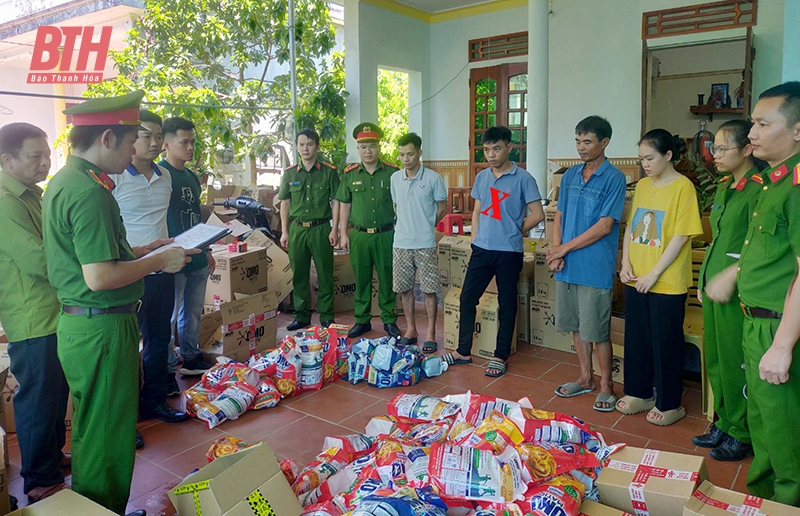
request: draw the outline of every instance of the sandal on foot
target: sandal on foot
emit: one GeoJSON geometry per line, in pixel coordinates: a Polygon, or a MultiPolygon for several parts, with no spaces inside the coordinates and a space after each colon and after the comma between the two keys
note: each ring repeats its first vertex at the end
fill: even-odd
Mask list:
{"type": "Polygon", "coordinates": [[[616,403],[618,400],[617,396],[612,394],[599,393],[593,406],[594,410],[602,412],[613,412],[616,408],[616,403]]]}
{"type": "Polygon", "coordinates": [[[412,338],[402,337],[399,342],[400,345],[405,346],[413,345],[417,343],[417,338],[415,337],[412,338]]]}
{"type": "Polygon", "coordinates": [[[594,389],[585,388],[576,382],[568,382],[563,384],[554,390],[554,393],[558,396],[564,398],[569,398],[593,392],[594,389]]]}
{"type": "Polygon", "coordinates": [[[49,497],[62,490],[68,488],[64,482],[49,486],[43,486],[37,487],[32,489],[28,492],[26,494],[28,498],[29,502],[34,503],[42,500],[49,497]]]}
{"type": "Polygon", "coordinates": [[[645,399],[639,398],[632,396],[624,396],[623,398],[618,400],[615,406],[616,410],[625,415],[631,415],[640,413],[651,410],[655,407],[655,398],[645,399]],[[624,408],[619,405],[622,401],[628,406],[624,408]]]}
{"type": "Polygon", "coordinates": [[[437,351],[438,347],[438,344],[434,341],[425,341],[423,344],[422,348],[422,352],[425,354],[431,354],[437,351]]]}
{"type": "Polygon", "coordinates": [[[684,418],[686,414],[685,408],[681,406],[675,409],[664,411],[663,412],[654,407],[650,411],[647,416],[647,421],[652,424],[659,426],[669,426],[684,418]],[[661,415],[661,420],[655,420],[651,417],[656,414],[661,415]]]}
{"type": "Polygon", "coordinates": [[[462,359],[456,358],[453,353],[447,353],[441,356],[443,361],[449,365],[455,365],[470,364],[473,362],[471,358],[469,359],[462,359]]]}
{"type": "Polygon", "coordinates": [[[507,363],[501,360],[493,359],[488,362],[485,375],[489,377],[501,377],[506,373],[507,369],[507,363]],[[493,371],[501,371],[498,373],[493,371]]]}

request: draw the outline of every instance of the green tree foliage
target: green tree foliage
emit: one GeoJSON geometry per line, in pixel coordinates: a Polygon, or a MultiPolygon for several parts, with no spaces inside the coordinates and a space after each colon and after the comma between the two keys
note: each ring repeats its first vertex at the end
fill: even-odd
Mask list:
{"type": "Polygon", "coordinates": [[[402,135],[408,132],[409,126],[409,113],[408,74],[402,72],[378,69],[378,107],[379,119],[378,123],[384,132],[384,137],[381,143],[381,151],[383,159],[399,164],[397,142],[402,135]]]}
{"type": "MultiPolygon", "coordinates": [[[[291,120],[290,100],[288,8],[286,0],[145,0],[145,11],[128,34],[126,49],[111,55],[120,73],[116,79],[92,86],[86,94],[93,97],[123,93],[139,87],[146,91],[146,101],[167,103],[179,105],[150,108],[164,116],[182,116],[194,120],[199,138],[197,168],[208,171],[216,161],[264,159],[275,152],[274,145],[279,141],[290,142],[294,136],[291,120]],[[264,120],[273,120],[270,134],[255,134],[253,127],[264,120]],[[229,109],[222,106],[244,106],[258,109],[229,109]],[[209,105],[199,108],[180,105],[209,105]]],[[[345,100],[343,55],[333,53],[335,34],[326,0],[295,0],[296,63],[298,91],[297,128],[314,127],[322,136],[323,149],[332,161],[343,162],[345,138],[345,100]]]]}

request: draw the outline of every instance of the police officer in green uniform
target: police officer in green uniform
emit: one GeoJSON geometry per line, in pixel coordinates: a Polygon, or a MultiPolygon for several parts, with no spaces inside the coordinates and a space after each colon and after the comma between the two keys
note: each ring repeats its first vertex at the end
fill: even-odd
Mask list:
{"type": "Polygon", "coordinates": [[[338,242],[339,202],[334,198],[340,183],[337,169],[329,164],[318,160],[320,135],[311,129],[304,129],[297,134],[296,143],[302,161],[284,171],[278,196],[281,201],[280,210],[282,227],[281,246],[287,247],[293,274],[293,285],[294,321],[287,326],[287,330],[294,331],[308,326],[311,319],[309,304],[310,291],[309,282],[311,259],[314,259],[319,285],[317,304],[321,325],[327,327],[334,322],[333,248],[338,242]]]}
{"type": "Polygon", "coordinates": [[[356,281],[355,308],[355,324],[348,334],[350,338],[355,338],[371,330],[371,300],[373,267],[377,270],[379,285],[379,304],[384,328],[388,335],[400,339],[400,331],[396,324],[397,316],[395,312],[396,296],[393,291],[392,254],[395,216],[391,193],[391,176],[399,168],[380,160],[379,144],[384,132],[375,124],[363,123],[358,125],[353,132],[361,162],[345,168],[336,198],[341,202],[341,248],[350,251],[350,257],[356,281]]]}
{"type": "Polygon", "coordinates": [[[755,456],[749,470],[747,481],[748,490],[754,495],[790,505],[800,506],[800,362],[800,283],[797,279],[800,266],[800,82],[788,82],[764,91],[752,112],[753,127],[749,135],[755,156],[768,162],[771,168],[762,172],[763,186],[755,207],[741,253],[737,283],[742,310],[745,314],[743,342],[748,394],[748,420],[755,456]]]}
{"type": "Polygon", "coordinates": [[[752,157],[752,147],[747,137],[753,123],[745,120],[733,120],[723,124],[717,132],[712,150],[718,171],[727,172],[718,186],[710,216],[712,238],[699,274],[698,297],[703,305],[705,366],[714,397],[714,409],[719,419],[707,434],[694,437],[691,441],[698,446],[712,448],[709,454],[713,459],[728,461],[742,460],[750,451],[750,435],[747,423],[747,401],[745,397],[745,372],[742,367],[744,356],[741,344],[744,316],[736,298],[734,302],[735,283],[725,279],[726,273],[735,275],[736,259],[733,255],[739,254],[745,238],[748,224],[761,188],[762,181],[752,157]]]}
{"type": "Polygon", "coordinates": [[[134,444],[138,414],[139,332],[136,311],[143,289],[143,276],[159,270],[170,273],[178,272],[197,250],[170,249],[149,252],[168,241],[161,240],[133,249],[129,246],[117,203],[111,193],[114,184],[109,175],[122,173],[130,162],[139,130],[138,108],[144,92],[136,91],[124,96],[88,100],[63,112],[72,116],[73,128],[69,136],[72,150],[65,165],[50,182],[43,199],[43,238],[49,278],[62,305],[57,325],[58,353],[74,402],[74,417],[72,431],[72,489],[119,514],[124,514],[129,495],[135,455],[134,444]]]}

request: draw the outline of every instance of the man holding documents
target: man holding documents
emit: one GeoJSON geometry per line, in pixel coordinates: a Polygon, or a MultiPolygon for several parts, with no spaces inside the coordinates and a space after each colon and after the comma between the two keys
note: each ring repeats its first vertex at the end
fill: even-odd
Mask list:
{"type": "MultiPolygon", "coordinates": [[[[170,172],[172,180],[172,190],[167,219],[169,236],[173,237],[201,223],[200,204],[201,184],[194,172],[184,165],[194,159],[195,127],[191,121],[178,117],[165,119],[162,126],[166,156],[159,164],[170,172]]],[[[200,375],[212,366],[204,361],[199,345],[199,325],[205,299],[205,292],[208,275],[213,272],[215,264],[210,252],[198,256],[181,271],[175,275],[174,306],[172,314],[172,344],[169,349],[174,349],[176,332],[184,365],[180,368],[181,375],[192,376],[200,375]]],[[[175,352],[170,352],[168,372],[174,384],[174,373],[178,362],[175,352]]]]}
{"type": "MultiPolygon", "coordinates": [[[[121,97],[90,99],[63,112],[72,116],[73,127],[69,136],[72,151],[65,165],[50,182],[43,198],[43,239],[49,279],[62,306],[57,325],[58,355],[75,405],[72,432],[72,489],[118,514],[124,514],[129,497],[135,456],[134,447],[137,421],[139,328],[136,313],[145,288],[142,278],[153,272],[176,273],[200,250],[187,250],[177,247],[137,256],[127,241],[118,206],[111,192],[116,187],[109,175],[118,176],[130,164],[140,123],[138,110],[144,91],[136,91],[121,97]]],[[[157,242],[136,251],[142,253],[159,246],[157,242]]]]}
{"type": "MultiPolygon", "coordinates": [[[[172,179],[168,171],[153,162],[161,152],[163,140],[160,117],[149,111],[141,110],[139,114],[141,125],[134,147],[136,151],[130,164],[124,172],[115,177],[116,187],[111,191],[119,206],[128,241],[136,254],[137,248],[159,240],[168,241],[167,216],[172,189],[172,179]]],[[[142,356],[143,384],[140,390],[140,414],[143,419],[157,418],[166,422],[177,422],[186,420],[188,415],[169,406],[166,402],[169,387],[170,394],[179,392],[174,374],[168,375],[168,354],[171,337],[171,315],[173,310],[175,281],[174,275],[156,271],[144,277],[144,291],[138,316],[143,345],[142,356]]]]}

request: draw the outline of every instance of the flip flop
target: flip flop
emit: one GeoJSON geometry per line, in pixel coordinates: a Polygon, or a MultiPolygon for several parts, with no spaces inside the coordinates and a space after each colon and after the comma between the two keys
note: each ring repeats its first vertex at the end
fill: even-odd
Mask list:
{"type": "Polygon", "coordinates": [[[488,362],[485,375],[489,377],[501,377],[506,373],[507,369],[507,363],[500,360],[493,359],[488,362]],[[489,371],[494,369],[500,371],[500,373],[490,372],[489,371]]]}
{"type": "Polygon", "coordinates": [[[652,424],[659,426],[669,426],[684,418],[686,414],[685,408],[681,406],[677,408],[663,412],[654,407],[648,412],[647,421],[652,424]],[[650,416],[655,414],[660,414],[663,418],[660,420],[653,420],[650,416]]]}
{"type": "Polygon", "coordinates": [[[449,365],[456,365],[469,364],[473,363],[472,359],[457,359],[453,353],[447,353],[441,356],[443,361],[449,365]]]}
{"type": "Polygon", "coordinates": [[[425,354],[431,354],[437,351],[438,347],[438,344],[434,341],[425,341],[423,344],[422,348],[422,352],[425,354]]]}
{"type": "Polygon", "coordinates": [[[564,398],[569,398],[593,392],[594,389],[585,388],[575,382],[568,382],[563,384],[554,390],[554,393],[558,396],[564,398]],[[565,394],[561,392],[562,389],[567,393],[565,394]]]}
{"type": "Polygon", "coordinates": [[[416,344],[418,339],[416,337],[412,338],[402,337],[399,341],[399,345],[407,346],[416,344]]]}
{"type": "Polygon", "coordinates": [[[655,407],[655,398],[645,399],[629,396],[625,396],[618,400],[615,406],[616,410],[625,415],[632,415],[651,410],[655,407]],[[628,408],[623,408],[618,404],[624,401],[628,408]]]}
{"type": "Polygon", "coordinates": [[[594,410],[601,412],[613,412],[616,408],[616,403],[618,400],[617,396],[603,393],[599,393],[593,406],[594,410]],[[609,406],[605,407],[601,406],[601,404],[606,404],[609,406]]]}

